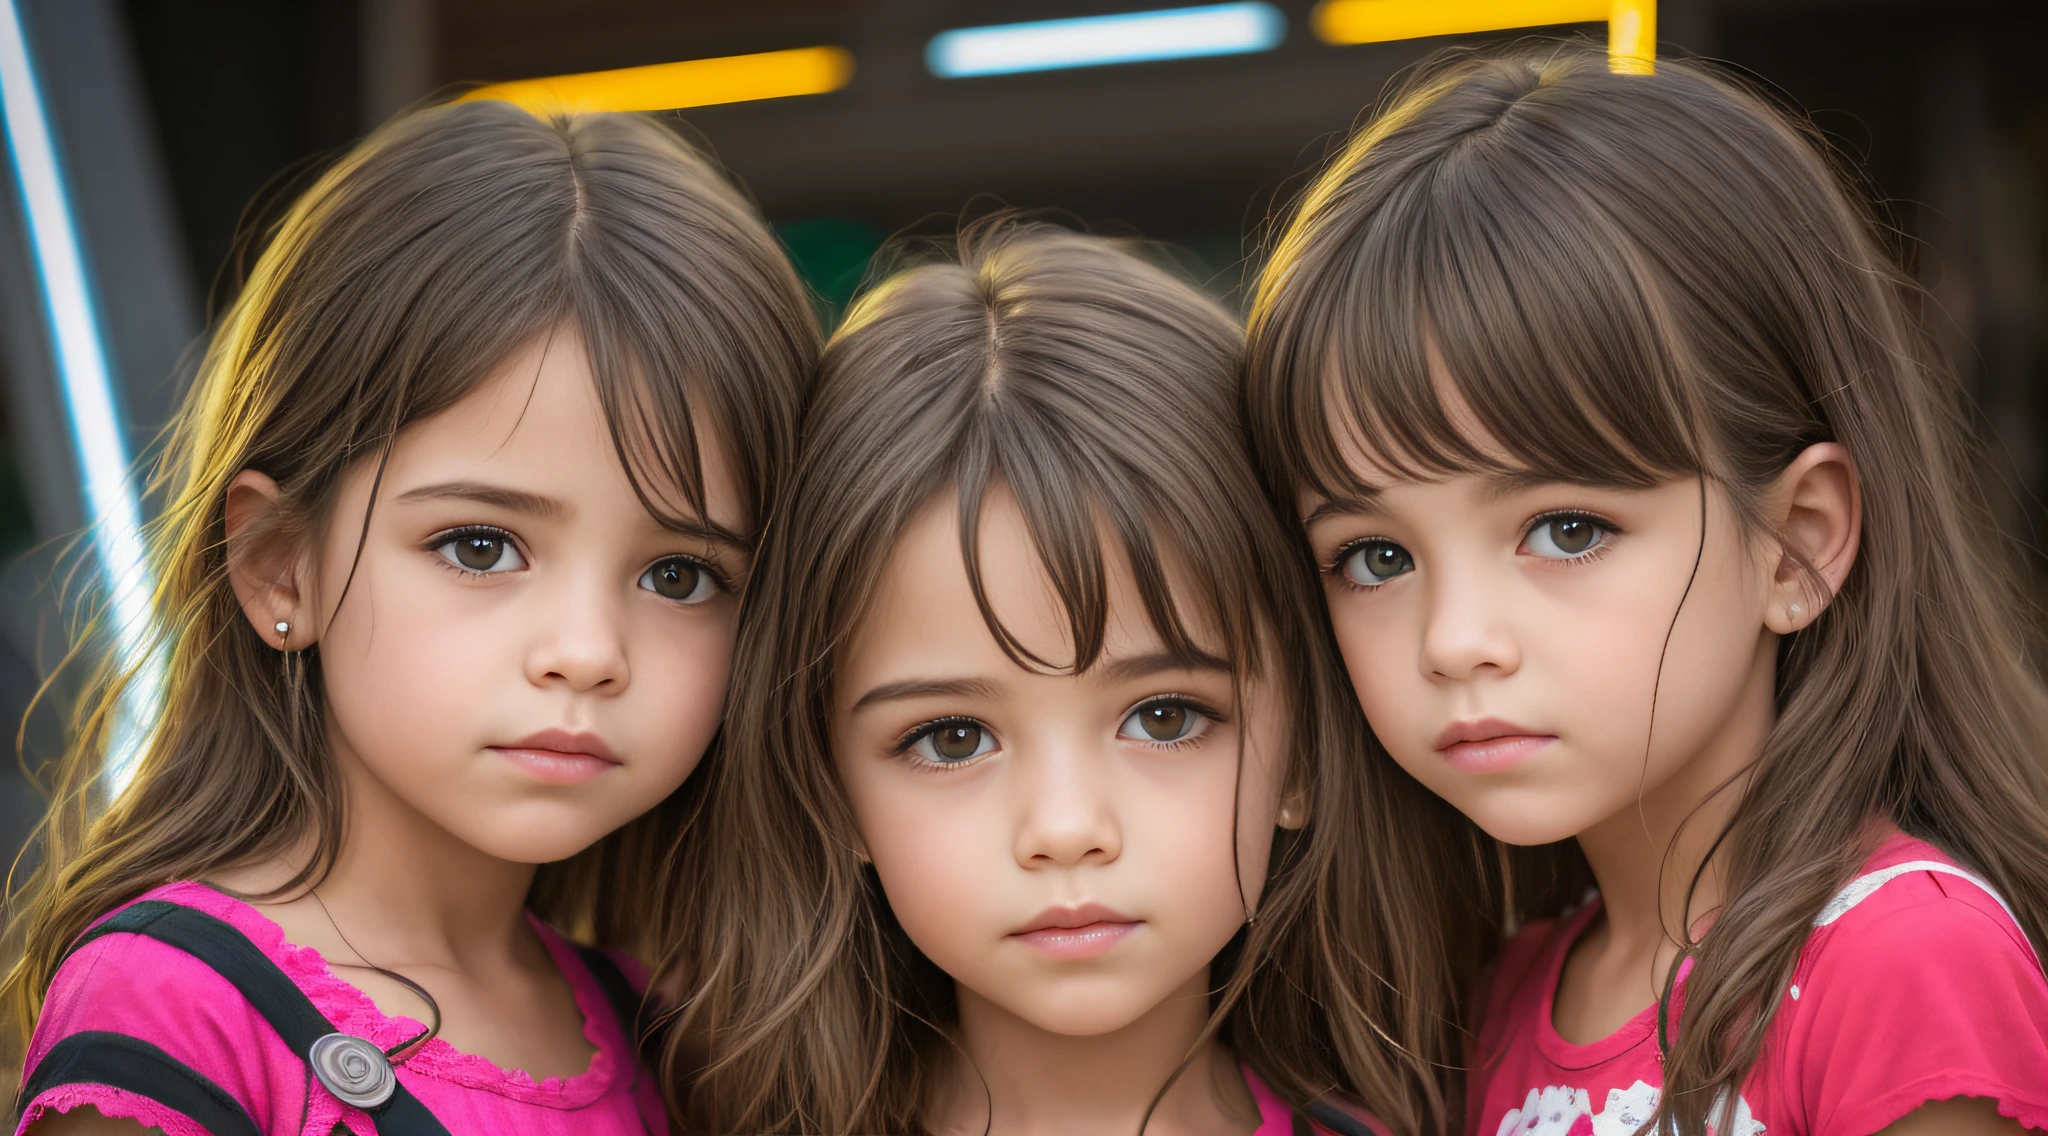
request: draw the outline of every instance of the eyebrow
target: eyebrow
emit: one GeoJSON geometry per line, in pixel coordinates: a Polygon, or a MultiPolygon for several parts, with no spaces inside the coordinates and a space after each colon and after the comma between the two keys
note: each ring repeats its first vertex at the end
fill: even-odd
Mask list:
{"type": "MultiPolygon", "coordinates": [[[[524,514],[553,519],[565,515],[569,509],[560,500],[540,494],[475,481],[452,481],[415,488],[398,496],[396,500],[401,503],[429,500],[464,500],[497,507],[524,514]]],[[[678,521],[656,518],[665,530],[725,547],[743,555],[747,553],[746,547],[721,528],[696,519],[678,521]]]]}
{"type": "Polygon", "coordinates": [[[1208,671],[1230,673],[1235,669],[1225,659],[1204,653],[1189,655],[1163,651],[1113,660],[1103,665],[1101,672],[1104,677],[1114,682],[1129,681],[1169,671],[1208,671]]]}
{"type": "Polygon", "coordinates": [[[870,689],[857,700],[852,708],[853,713],[878,703],[924,697],[952,696],[993,697],[997,689],[996,683],[983,679],[926,679],[920,678],[882,684],[870,689]]]}
{"type": "MultiPolygon", "coordinates": [[[[1494,501],[1530,489],[1551,486],[1567,486],[1579,488],[1614,488],[1603,483],[1572,480],[1538,472],[1524,470],[1491,471],[1483,475],[1483,497],[1488,501],[1494,501]]],[[[1376,515],[1383,511],[1378,502],[1381,490],[1369,487],[1361,495],[1326,497],[1302,520],[1306,528],[1329,515],[1376,515]]]]}
{"type": "Polygon", "coordinates": [[[1302,520],[1303,527],[1309,527],[1325,517],[1342,514],[1363,515],[1376,514],[1381,511],[1378,502],[1378,490],[1373,490],[1362,496],[1348,496],[1326,497],[1302,520]]]}
{"type": "Polygon", "coordinates": [[[555,498],[506,487],[471,481],[453,481],[418,487],[399,495],[396,500],[401,503],[431,500],[463,500],[497,507],[516,512],[545,517],[559,517],[567,511],[563,503],[555,498]]]}
{"type": "MultiPolygon", "coordinates": [[[[857,712],[873,704],[925,697],[994,697],[998,692],[998,685],[990,680],[973,678],[943,679],[918,678],[882,684],[867,691],[853,704],[852,711],[857,712]]],[[[1230,673],[1234,670],[1225,659],[1204,653],[1191,656],[1162,651],[1110,661],[1101,668],[1101,675],[1112,682],[1130,681],[1169,671],[1194,670],[1230,673]]]]}

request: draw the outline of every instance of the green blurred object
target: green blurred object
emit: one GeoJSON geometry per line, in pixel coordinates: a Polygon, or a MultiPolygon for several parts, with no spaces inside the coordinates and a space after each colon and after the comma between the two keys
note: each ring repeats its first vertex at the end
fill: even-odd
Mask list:
{"type": "Polygon", "coordinates": [[[826,217],[778,223],[775,227],[803,281],[811,288],[820,306],[819,314],[828,332],[836,323],[864,279],[870,260],[883,244],[886,235],[875,226],[852,220],[826,217]]]}

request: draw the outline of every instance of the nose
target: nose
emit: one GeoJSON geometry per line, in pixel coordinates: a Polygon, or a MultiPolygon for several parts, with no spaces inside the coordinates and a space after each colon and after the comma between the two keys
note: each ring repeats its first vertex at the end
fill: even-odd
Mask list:
{"type": "Polygon", "coordinates": [[[1502,676],[1514,673],[1521,662],[1519,644],[1504,610],[1506,587],[1493,585],[1474,574],[1437,571],[1430,580],[1419,664],[1426,678],[1459,682],[1491,673],[1502,676]]]}
{"type": "Polygon", "coordinates": [[[540,607],[542,621],[529,649],[524,671],[528,680],[537,686],[563,686],[576,693],[595,692],[615,694],[629,686],[630,674],[621,600],[599,580],[570,577],[562,579],[540,607]]]}
{"type": "Polygon", "coordinates": [[[1121,854],[1121,832],[1106,778],[1106,763],[1080,745],[1064,744],[1011,766],[1025,783],[1014,853],[1018,864],[1028,870],[1111,863],[1121,854]]]}

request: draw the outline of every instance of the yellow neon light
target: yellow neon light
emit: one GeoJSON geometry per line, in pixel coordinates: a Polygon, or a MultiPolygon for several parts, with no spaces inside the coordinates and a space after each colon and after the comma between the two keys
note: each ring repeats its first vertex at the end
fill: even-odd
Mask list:
{"type": "Polygon", "coordinates": [[[1324,0],[1311,13],[1311,27],[1320,40],[1333,44],[1355,44],[1560,24],[1603,22],[1608,23],[1610,69],[1625,73],[1651,73],[1655,66],[1655,0],[1324,0]]]}
{"type": "Polygon", "coordinates": [[[589,111],[651,111],[824,93],[843,88],[855,72],[853,54],[842,47],[821,46],[507,82],[480,88],[463,96],[463,100],[490,99],[512,102],[538,114],[589,111]]]}

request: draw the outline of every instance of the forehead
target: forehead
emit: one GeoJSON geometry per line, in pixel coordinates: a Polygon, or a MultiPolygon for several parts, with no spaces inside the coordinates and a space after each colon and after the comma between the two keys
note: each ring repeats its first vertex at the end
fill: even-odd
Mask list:
{"type": "MultiPolygon", "coordinates": [[[[645,398],[618,410],[618,423],[607,415],[583,339],[572,323],[522,343],[468,392],[446,408],[404,428],[392,453],[391,474],[447,472],[459,467],[469,474],[535,487],[548,495],[630,501],[645,509],[641,494],[667,516],[695,516],[683,488],[655,456],[659,433],[645,398]],[[622,462],[617,434],[634,461],[630,475],[622,462]]],[[[702,466],[704,495],[712,523],[736,531],[746,529],[744,501],[732,456],[707,415],[697,414],[693,425],[702,466]]]]}
{"type": "MultiPolygon", "coordinates": [[[[1528,470],[1483,421],[1459,389],[1433,345],[1428,350],[1432,393],[1445,430],[1467,452],[1462,456],[1446,452],[1416,453],[1417,441],[1396,442],[1397,434],[1413,435],[1414,431],[1397,431],[1382,408],[1362,397],[1357,385],[1330,368],[1319,388],[1322,416],[1335,457],[1342,464],[1342,487],[1362,493],[1399,484],[1438,480],[1449,473],[1519,474],[1528,470]]],[[[1317,497],[1327,495],[1312,488],[1302,491],[1317,497]]]]}
{"type": "MultiPolygon", "coordinates": [[[[970,643],[989,665],[1017,666],[1001,649],[990,616],[1030,655],[1062,668],[1074,659],[1073,619],[1031,537],[1021,507],[1006,486],[992,487],[981,507],[976,544],[977,566],[987,616],[976,599],[962,548],[958,495],[950,490],[934,496],[913,515],[885,561],[873,595],[855,630],[849,659],[970,643]]],[[[1127,554],[1111,532],[1097,530],[1102,560],[1104,623],[1102,661],[1166,650],[1166,640],[1150,618],[1127,554]]],[[[1225,650],[1216,620],[1191,598],[1185,575],[1169,558],[1164,574],[1177,611],[1198,650],[1219,658],[1225,650]]]]}

